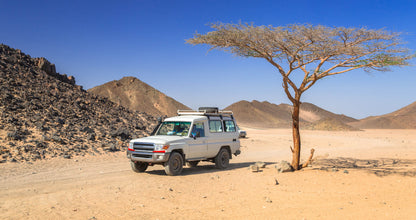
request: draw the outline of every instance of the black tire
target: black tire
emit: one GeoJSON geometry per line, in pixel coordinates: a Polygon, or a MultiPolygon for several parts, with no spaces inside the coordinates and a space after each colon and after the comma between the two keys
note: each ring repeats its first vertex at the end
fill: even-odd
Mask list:
{"type": "Polygon", "coordinates": [[[181,154],[177,152],[173,152],[170,156],[168,161],[165,164],[165,173],[168,175],[173,176],[178,175],[182,172],[183,168],[183,158],[181,154]]]}
{"type": "Polygon", "coordinates": [[[189,161],[188,164],[188,166],[192,168],[197,166],[200,161],[189,161]]]}
{"type": "Polygon", "coordinates": [[[221,149],[217,155],[214,160],[215,164],[216,167],[220,169],[226,169],[228,167],[229,163],[230,156],[229,151],[225,148],[221,148],[221,149]]]}
{"type": "Polygon", "coordinates": [[[135,162],[131,161],[131,166],[133,171],[139,173],[145,172],[148,167],[148,163],[139,162],[135,162]]]}

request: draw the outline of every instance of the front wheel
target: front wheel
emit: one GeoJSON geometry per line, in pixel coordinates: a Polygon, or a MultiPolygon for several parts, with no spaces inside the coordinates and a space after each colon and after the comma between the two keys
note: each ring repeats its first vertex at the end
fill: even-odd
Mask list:
{"type": "Polygon", "coordinates": [[[168,175],[173,176],[178,175],[182,172],[183,168],[183,158],[181,154],[177,152],[173,152],[170,156],[168,161],[166,162],[165,167],[165,173],[168,175]]]}
{"type": "Polygon", "coordinates": [[[139,162],[135,162],[131,161],[130,163],[131,163],[132,170],[139,173],[145,172],[148,167],[148,163],[139,162]]]}
{"type": "Polygon", "coordinates": [[[226,148],[222,148],[219,152],[217,156],[216,156],[214,160],[215,164],[216,167],[220,169],[226,169],[228,167],[229,163],[230,156],[229,152],[226,148]]]}

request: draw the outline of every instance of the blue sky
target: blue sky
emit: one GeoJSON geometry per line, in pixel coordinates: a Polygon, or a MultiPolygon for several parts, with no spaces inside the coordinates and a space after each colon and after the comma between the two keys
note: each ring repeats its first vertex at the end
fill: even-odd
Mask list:
{"type": "MultiPolygon", "coordinates": [[[[191,38],[195,32],[205,33],[211,30],[207,25],[212,22],[252,22],[256,25],[270,25],[277,26],[298,23],[320,24],[328,26],[363,27],[401,32],[407,47],[416,53],[416,1],[386,1],[382,0],[364,1],[312,1],[300,0],[296,1],[212,0],[173,1],[163,0],[111,1],[76,0],[72,1],[50,1],[0,0],[0,42],[22,51],[34,57],[44,57],[56,65],[58,72],[75,76],[77,83],[86,89],[128,76],[134,76],[190,107],[195,109],[199,106],[218,106],[222,108],[241,100],[252,100],[267,101],[278,104],[289,102],[281,86],[282,79],[274,67],[260,59],[235,57],[231,54],[220,51],[207,52],[207,47],[185,44],[185,39],[191,38]]],[[[389,113],[416,101],[416,61],[413,59],[411,67],[397,68],[390,72],[376,72],[368,73],[358,70],[327,78],[317,82],[313,87],[304,94],[302,101],[312,103],[332,112],[358,118],[389,113]]]]}

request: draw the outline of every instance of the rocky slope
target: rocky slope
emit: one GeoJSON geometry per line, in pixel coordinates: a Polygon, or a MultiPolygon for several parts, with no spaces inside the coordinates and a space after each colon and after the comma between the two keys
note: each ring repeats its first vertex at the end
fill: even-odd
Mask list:
{"type": "Polygon", "coordinates": [[[134,77],[125,77],[121,79],[109,82],[99,86],[90,89],[87,91],[100,96],[106,97],[112,101],[130,109],[146,113],[157,116],[172,116],[176,115],[178,109],[190,109],[188,107],[159,91],[147,84],[134,77]]]}
{"type": "MultiPolygon", "coordinates": [[[[239,124],[248,126],[261,127],[291,128],[292,121],[291,116],[292,106],[285,104],[278,105],[267,102],[268,101],[260,102],[255,100],[251,102],[243,101],[235,103],[227,107],[226,110],[232,110],[239,124]]],[[[304,103],[301,105],[300,120],[301,128],[307,129],[326,130],[357,130],[347,124],[358,120],[346,116],[332,113],[316,106],[310,103],[304,103]]]]}
{"type": "Polygon", "coordinates": [[[151,131],[156,123],[155,118],[147,114],[135,112],[125,108],[104,98],[86,92],[81,86],[77,86],[73,77],[57,73],[54,65],[44,58],[32,58],[18,50],[13,49],[0,43],[0,162],[14,162],[31,161],[56,157],[70,158],[77,155],[100,154],[113,151],[117,151],[127,144],[128,139],[145,135],[151,131]]]}
{"type": "Polygon", "coordinates": [[[387,114],[379,116],[374,116],[368,117],[359,121],[350,123],[350,125],[358,128],[365,129],[416,129],[416,102],[411,104],[394,112],[387,114]]]}

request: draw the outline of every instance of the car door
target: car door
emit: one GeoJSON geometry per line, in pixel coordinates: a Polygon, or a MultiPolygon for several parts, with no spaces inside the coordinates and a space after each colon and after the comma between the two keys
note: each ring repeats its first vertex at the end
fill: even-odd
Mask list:
{"type": "Polygon", "coordinates": [[[189,147],[189,150],[187,155],[187,159],[189,160],[202,158],[206,158],[208,144],[207,143],[207,138],[205,135],[204,123],[202,122],[197,122],[193,124],[193,125],[191,133],[191,139],[188,143],[189,147]]]}

